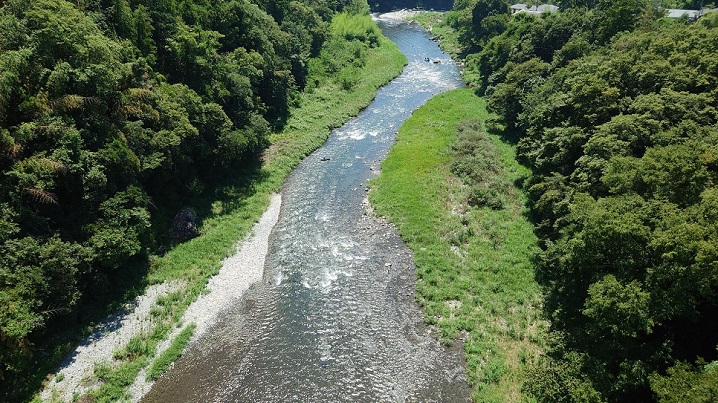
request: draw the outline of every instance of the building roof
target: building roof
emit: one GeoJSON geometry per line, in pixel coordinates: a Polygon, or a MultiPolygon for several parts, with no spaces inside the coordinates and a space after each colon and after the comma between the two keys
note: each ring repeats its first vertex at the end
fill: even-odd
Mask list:
{"type": "Polygon", "coordinates": [[[515,4],[511,6],[511,9],[514,14],[519,13],[526,13],[535,15],[539,15],[546,12],[555,12],[560,8],[551,4],[538,5],[538,6],[534,5],[528,8],[525,4],[518,3],[520,4],[515,4]]]}
{"type": "Polygon", "coordinates": [[[698,10],[673,9],[667,9],[667,13],[666,16],[670,18],[682,18],[685,14],[690,19],[694,19],[698,17],[700,11],[698,10]]]}
{"type": "Polygon", "coordinates": [[[675,19],[681,18],[685,15],[688,19],[695,20],[699,18],[705,14],[711,12],[718,10],[718,8],[711,9],[705,8],[701,10],[672,9],[666,9],[666,16],[669,18],[677,18],[675,19]]]}
{"type": "Polygon", "coordinates": [[[544,4],[546,5],[541,5],[537,7],[537,11],[542,12],[554,12],[558,11],[559,7],[555,5],[549,4],[544,4]]]}

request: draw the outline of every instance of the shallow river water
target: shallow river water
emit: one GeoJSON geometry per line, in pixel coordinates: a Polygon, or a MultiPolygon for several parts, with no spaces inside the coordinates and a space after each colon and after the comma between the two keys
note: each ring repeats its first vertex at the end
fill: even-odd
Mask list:
{"type": "Polygon", "coordinates": [[[189,401],[292,402],[377,402],[381,401],[460,402],[471,400],[460,349],[447,349],[435,341],[422,323],[423,314],[414,300],[415,274],[412,256],[391,226],[367,214],[366,182],[377,174],[397,130],[413,111],[434,95],[463,85],[457,68],[420,27],[379,17],[377,21],[386,35],[397,44],[410,61],[402,75],[380,90],[374,102],[356,118],[334,132],[324,146],[302,162],[284,185],[282,211],[271,237],[263,281],[250,288],[239,305],[227,308],[216,325],[191,347],[156,384],[144,400],[152,402],[189,401]]]}

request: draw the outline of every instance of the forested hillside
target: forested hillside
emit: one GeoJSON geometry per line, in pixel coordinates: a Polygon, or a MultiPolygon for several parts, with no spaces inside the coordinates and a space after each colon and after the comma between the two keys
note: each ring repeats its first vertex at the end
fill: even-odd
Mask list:
{"type": "MultiPolygon", "coordinates": [[[[271,131],[281,129],[299,100],[298,94],[353,64],[377,38],[370,33],[354,37],[365,28],[347,19],[348,28],[323,50],[322,45],[333,35],[329,22],[337,11],[367,11],[364,1],[340,0],[282,1],[89,0],[72,2],[62,0],[8,1],[0,7],[0,248],[0,400],[14,399],[26,391],[28,370],[44,364],[52,352],[36,347],[61,329],[84,323],[95,309],[148,270],[148,254],[160,253],[182,239],[172,237],[168,223],[189,201],[228,178],[254,173],[271,131]]],[[[351,87],[357,79],[344,79],[344,87],[351,87]]]]}
{"type": "MultiPolygon", "coordinates": [[[[501,116],[489,125],[518,146],[518,158],[533,170],[523,186],[530,195],[531,213],[542,248],[536,262],[537,277],[546,290],[545,315],[552,323],[552,346],[527,380],[524,389],[542,401],[717,401],[718,389],[718,207],[718,13],[707,14],[696,22],[666,19],[657,2],[641,0],[559,1],[560,11],[537,16],[522,14],[511,16],[508,3],[501,0],[460,0],[446,19],[455,30],[468,66],[466,76],[485,97],[491,110],[501,116]]],[[[664,2],[664,6],[685,7],[698,4],[664,2]]]]}

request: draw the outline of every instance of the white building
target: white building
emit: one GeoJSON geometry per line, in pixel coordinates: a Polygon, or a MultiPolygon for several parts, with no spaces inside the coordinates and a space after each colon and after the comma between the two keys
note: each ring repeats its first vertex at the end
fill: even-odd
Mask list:
{"type": "Polygon", "coordinates": [[[554,12],[558,11],[559,7],[551,4],[540,5],[536,5],[529,7],[524,4],[519,3],[511,6],[511,11],[512,15],[520,13],[526,13],[534,15],[539,15],[543,13],[550,12],[554,12]]]}
{"type": "Polygon", "coordinates": [[[705,14],[711,12],[718,10],[718,8],[711,9],[706,8],[699,10],[670,9],[666,9],[666,17],[671,18],[679,19],[685,16],[691,21],[695,21],[696,20],[705,14]]]}

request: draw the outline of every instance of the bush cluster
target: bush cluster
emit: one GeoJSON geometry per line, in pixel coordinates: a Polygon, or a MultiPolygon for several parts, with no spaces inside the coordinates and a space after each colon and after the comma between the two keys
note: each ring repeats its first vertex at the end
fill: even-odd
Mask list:
{"type": "Polygon", "coordinates": [[[501,173],[503,169],[498,158],[498,151],[484,131],[482,123],[477,120],[467,120],[458,125],[457,129],[456,140],[452,145],[453,155],[451,170],[458,176],[463,179],[468,189],[468,201],[469,205],[480,207],[489,207],[496,210],[504,208],[506,204],[504,197],[511,185],[501,173]]]}

